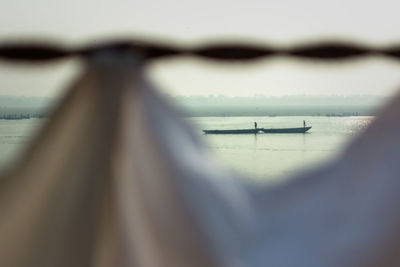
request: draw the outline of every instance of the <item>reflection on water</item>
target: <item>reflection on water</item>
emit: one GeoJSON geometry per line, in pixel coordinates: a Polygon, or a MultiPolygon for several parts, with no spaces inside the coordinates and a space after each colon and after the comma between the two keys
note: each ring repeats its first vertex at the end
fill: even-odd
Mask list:
{"type": "Polygon", "coordinates": [[[204,129],[229,129],[252,128],[255,120],[260,127],[269,128],[302,127],[303,120],[312,128],[309,133],[301,134],[275,134],[221,135],[202,135],[217,158],[225,165],[236,171],[258,180],[273,181],[292,175],[296,172],[312,167],[318,166],[331,159],[341,151],[346,144],[350,140],[368,126],[373,117],[300,117],[292,116],[290,117],[198,117],[188,119],[197,126],[199,130],[204,129]]]}
{"type": "MultiPolygon", "coordinates": [[[[275,181],[291,175],[300,170],[320,165],[327,161],[339,153],[348,141],[368,126],[373,117],[295,117],[197,117],[187,119],[197,127],[200,135],[202,129],[239,129],[254,127],[254,122],[258,122],[258,127],[270,128],[301,127],[304,119],[312,128],[308,134],[271,134],[219,135],[202,135],[216,158],[226,166],[251,178],[264,181],[275,181]]],[[[8,166],[14,157],[27,145],[38,128],[44,123],[46,119],[29,119],[27,120],[0,120],[0,167],[8,166]]]]}

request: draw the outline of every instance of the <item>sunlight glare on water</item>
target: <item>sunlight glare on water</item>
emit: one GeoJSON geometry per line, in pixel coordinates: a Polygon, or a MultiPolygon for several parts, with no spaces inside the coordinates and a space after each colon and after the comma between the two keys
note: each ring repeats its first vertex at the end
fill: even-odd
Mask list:
{"type": "Polygon", "coordinates": [[[225,166],[252,179],[268,182],[281,180],[304,170],[320,166],[332,159],[342,151],[346,144],[365,129],[374,117],[304,117],[292,116],[288,117],[197,117],[188,119],[200,130],[205,129],[239,129],[252,128],[256,121],[259,128],[285,128],[302,127],[303,119],[312,129],[306,134],[248,134],[238,135],[234,134],[226,135],[203,135],[204,139],[217,159],[225,166]]]}

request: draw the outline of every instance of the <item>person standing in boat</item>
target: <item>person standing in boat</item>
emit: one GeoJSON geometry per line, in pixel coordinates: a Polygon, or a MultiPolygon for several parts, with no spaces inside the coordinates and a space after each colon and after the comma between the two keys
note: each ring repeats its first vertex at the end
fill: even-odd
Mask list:
{"type": "Polygon", "coordinates": [[[254,122],[254,126],[256,130],[257,128],[257,122],[254,122]]]}
{"type": "Polygon", "coordinates": [[[305,128],[306,127],[306,123],[304,119],[303,121],[303,127],[305,128]]]}

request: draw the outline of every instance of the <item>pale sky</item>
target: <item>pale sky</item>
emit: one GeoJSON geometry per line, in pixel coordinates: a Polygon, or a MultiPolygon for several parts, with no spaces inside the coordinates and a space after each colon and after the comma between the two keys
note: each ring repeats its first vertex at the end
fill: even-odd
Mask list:
{"type": "MultiPolygon", "coordinates": [[[[19,0],[0,0],[0,40],[12,38],[44,36],[70,44],[89,42],[116,36],[142,36],[185,45],[190,45],[211,40],[236,40],[266,43],[288,46],[301,42],[336,38],[365,42],[372,45],[386,45],[400,43],[400,1],[323,1],[319,0],[299,1],[275,0],[219,1],[215,0],[153,1],[86,1],[70,0],[64,1],[46,0],[23,1],[19,0]]],[[[157,63],[149,68],[150,75],[156,83],[172,94],[199,95],[219,94],[232,95],[252,95],[256,94],[275,95],[302,94],[393,94],[400,85],[400,64],[387,59],[366,59],[348,63],[332,64],[318,64],[283,58],[256,62],[252,64],[239,65],[211,63],[203,60],[185,58],[157,63]]],[[[60,93],[64,83],[74,74],[74,63],[23,67],[0,63],[0,95],[52,96],[60,93]]]]}

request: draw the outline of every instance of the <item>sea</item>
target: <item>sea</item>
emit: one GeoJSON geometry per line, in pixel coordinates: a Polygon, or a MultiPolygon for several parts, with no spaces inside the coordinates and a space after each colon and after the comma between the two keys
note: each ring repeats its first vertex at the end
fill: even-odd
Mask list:
{"type": "MultiPolygon", "coordinates": [[[[186,119],[196,129],[210,151],[213,158],[221,167],[240,174],[242,178],[262,182],[275,182],[294,177],[297,173],[320,167],[335,159],[345,149],[346,145],[365,130],[374,118],[369,116],[339,117],[311,116],[239,117],[195,117],[186,119]],[[240,129],[253,128],[256,121],[259,128],[290,128],[303,126],[303,120],[312,128],[309,132],[302,134],[265,134],[221,135],[206,135],[202,133],[202,129],[240,129]]],[[[33,118],[18,120],[0,120],[0,170],[11,166],[14,161],[24,150],[47,119],[40,119],[33,118]]]]}

